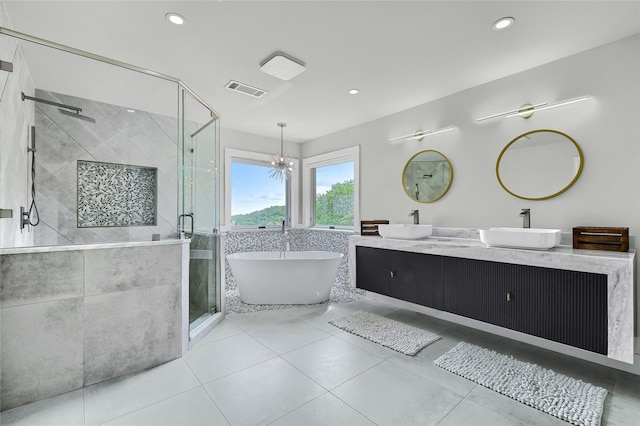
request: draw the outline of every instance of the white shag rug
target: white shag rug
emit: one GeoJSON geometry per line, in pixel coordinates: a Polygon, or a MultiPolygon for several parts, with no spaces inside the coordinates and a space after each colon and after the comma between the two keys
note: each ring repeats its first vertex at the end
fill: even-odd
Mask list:
{"type": "Polygon", "coordinates": [[[532,407],[575,425],[585,425],[600,426],[607,390],[573,378],[568,377],[537,365],[517,360],[494,351],[464,342],[462,342],[433,362],[435,365],[532,407]]]}
{"type": "Polygon", "coordinates": [[[341,329],[387,347],[401,353],[412,356],[418,353],[421,349],[439,339],[441,337],[426,330],[412,326],[371,313],[359,311],[347,316],[329,321],[329,323],[341,329]]]}

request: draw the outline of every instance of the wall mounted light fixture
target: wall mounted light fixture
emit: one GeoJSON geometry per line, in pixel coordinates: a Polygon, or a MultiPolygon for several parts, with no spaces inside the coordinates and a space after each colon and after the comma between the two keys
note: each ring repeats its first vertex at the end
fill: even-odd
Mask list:
{"type": "Polygon", "coordinates": [[[422,130],[417,130],[412,134],[402,136],[391,139],[387,142],[394,143],[398,143],[404,141],[414,140],[423,141],[424,137],[433,135],[453,130],[456,128],[452,126],[447,127],[431,131],[431,130],[424,131],[422,130]]]}
{"type": "Polygon", "coordinates": [[[567,100],[550,104],[546,102],[534,105],[530,104],[524,104],[517,109],[487,116],[474,120],[478,123],[483,121],[501,117],[510,118],[518,116],[525,118],[529,118],[536,112],[561,106],[572,104],[590,99],[589,95],[567,100]]]}

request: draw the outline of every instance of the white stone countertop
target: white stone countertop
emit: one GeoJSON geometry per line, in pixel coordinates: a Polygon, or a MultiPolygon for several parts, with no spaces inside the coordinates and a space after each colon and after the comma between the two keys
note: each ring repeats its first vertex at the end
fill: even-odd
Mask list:
{"type": "Polygon", "coordinates": [[[37,246],[6,248],[0,248],[0,255],[5,255],[27,253],[36,253],[80,250],[103,249],[109,249],[131,247],[149,246],[168,245],[172,245],[190,243],[191,239],[166,239],[168,240],[151,241],[113,242],[81,244],[52,246],[37,246]]]}
{"type": "Polygon", "coordinates": [[[436,236],[418,240],[406,240],[367,236],[353,236],[349,239],[356,245],[387,249],[453,257],[553,268],[607,274],[613,269],[625,268],[633,264],[636,252],[632,249],[628,252],[616,252],[574,249],[569,246],[558,246],[548,250],[535,250],[497,247],[488,247],[478,239],[436,236]]]}
{"type": "MultiPolygon", "coordinates": [[[[566,245],[561,245],[549,250],[535,250],[493,247],[488,247],[479,240],[478,231],[474,229],[442,228],[434,228],[433,236],[419,240],[386,239],[381,237],[356,235],[349,238],[349,264],[355,265],[355,246],[361,246],[435,255],[479,260],[603,274],[607,275],[608,299],[608,357],[628,363],[633,363],[634,341],[634,272],[636,251],[622,252],[587,250],[578,250],[566,245]]],[[[356,286],[356,268],[352,266],[350,270],[351,285],[356,286]]],[[[568,243],[566,235],[562,242],[568,243]]]]}

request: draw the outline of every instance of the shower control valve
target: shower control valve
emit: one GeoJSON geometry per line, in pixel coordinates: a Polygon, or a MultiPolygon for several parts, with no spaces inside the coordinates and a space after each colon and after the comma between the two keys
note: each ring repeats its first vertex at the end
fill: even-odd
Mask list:
{"type": "Polygon", "coordinates": [[[21,218],[20,223],[20,228],[21,230],[25,228],[26,226],[30,224],[29,219],[29,212],[25,209],[26,208],[21,206],[20,211],[21,211],[20,218],[21,218]]]}

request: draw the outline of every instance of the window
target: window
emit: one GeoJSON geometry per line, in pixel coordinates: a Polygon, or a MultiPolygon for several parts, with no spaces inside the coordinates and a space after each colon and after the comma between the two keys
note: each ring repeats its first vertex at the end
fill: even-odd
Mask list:
{"type": "Polygon", "coordinates": [[[315,210],[314,214],[316,226],[354,226],[353,208],[354,202],[353,168],[354,162],[350,161],[348,162],[335,164],[327,166],[315,167],[315,210]]]}
{"type": "Polygon", "coordinates": [[[332,152],[303,160],[304,210],[305,226],[337,228],[354,228],[359,222],[359,146],[332,152]]]}
{"type": "Polygon", "coordinates": [[[225,153],[225,222],[228,226],[247,227],[260,227],[281,226],[283,219],[287,224],[291,224],[292,211],[295,204],[289,201],[295,198],[293,191],[297,177],[295,164],[291,182],[272,178],[269,174],[271,167],[270,163],[272,159],[270,155],[226,148],[225,153]]]}

